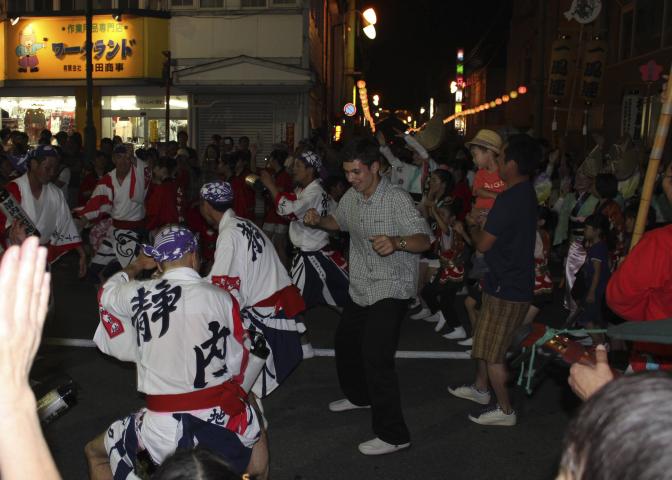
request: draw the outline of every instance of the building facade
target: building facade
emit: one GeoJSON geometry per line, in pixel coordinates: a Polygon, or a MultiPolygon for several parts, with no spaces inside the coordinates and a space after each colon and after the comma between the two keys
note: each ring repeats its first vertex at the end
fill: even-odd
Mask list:
{"type": "MultiPolygon", "coordinates": [[[[99,137],[118,135],[124,140],[139,145],[165,141],[165,112],[167,91],[170,97],[169,137],[173,140],[180,129],[190,133],[191,144],[202,154],[213,134],[236,137],[246,135],[266,154],[274,142],[285,141],[292,145],[326,123],[331,111],[333,85],[339,81],[332,55],[342,55],[342,44],[332,45],[340,17],[339,2],[323,0],[95,0],[92,34],[94,63],[94,117],[99,137]],[[172,80],[170,89],[165,88],[169,74],[172,80]]],[[[85,117],[84,0],[11,0],[5,6],[4,19],[0,25],[0,50],[4,54],[0,67],[0,105],[5,126],[29,131],[32,139],[43,128],[83,132],[85,117]]]]}
{"type": "Polygon", "coordinates": [[[647,146],[651,145],[660,108],[661,73],[668,73],[672,59],[672,0],[625,0],[601,1],[602,8],[596,19],[583,25],[570,15],[573,2],[569,0],[515,0],[508,47],[506,84],[511,88],[521,84],[528,86],[529,94],[506,106],[506,118],[513,126],[534,131],[544,137],[558,142],[563,139],[573,146],[589,146],[590,131],[599,130],[607,136],[608,141],[613,141],[626,134],[647,146]]]}

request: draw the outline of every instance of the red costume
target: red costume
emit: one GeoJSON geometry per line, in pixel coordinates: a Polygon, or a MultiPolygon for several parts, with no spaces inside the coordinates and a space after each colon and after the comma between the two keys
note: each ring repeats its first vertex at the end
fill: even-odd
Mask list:
{"type": "MultiPolygon", "coordinates": [[[[606,291],[608,305],[617,314],[626,320],[635,321],[651,321],[672,318],[672,225],[647,232],[638,244],[629,254],[621,265],[612,275],[606,291]]],[[[654,368],[656,363],[663,370],[672,370],[672,346],[640,342],[635,342],[633,355],[631,359],[631,366],[636,371],[654,368]]]]}
{"type": "Polygon", "coordinates": [[[182,222],[184,217],[180,212],[177,206],[183,202],[178,200],[181,195],[181,190],[174,179],[168,179],[160,184],[151,184],[145,204],[146,212],[146,226],[147,230],[153,230],[167,224],[176,224],[182,222]]]}
{"type": "Polygon", "coordinates": [[[234,196],[233,208],[236,216],[252,220],[253,222],[255,219],[255,208],[256,198],[254,190],[246,184],[245,177],[251,173],[249,170],[245,170],[239,175],[233,176],[230,181],[231,186],[233,190],[234,196]]]}
{"type": "MultiPolygon", "coordinates": [[[[266,213],[264,219],[264,223],[273,224],[289,225],[289,220],[279,215],[276,210],[277,202],[267,194],[265,197],[265,209],[266,213]]],[[[281,170],[278,174],[274,176],[274,182],[280,192],[292,192],[293,188],[293,183],[291,177],[285,170],[281,170]]],[[[274,172],[269,170],[270,174],[274,172]]]]}

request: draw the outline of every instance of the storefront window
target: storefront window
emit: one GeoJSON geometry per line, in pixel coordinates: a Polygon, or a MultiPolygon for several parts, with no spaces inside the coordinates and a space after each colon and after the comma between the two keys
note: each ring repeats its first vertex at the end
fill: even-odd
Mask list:
{"type": "MultiPolygon", "coordinates": [[[[165,97],[161,96],[141,96],[128,95],[124,96],[102,96],[102,106],[103,110],[165,110],[165,97]]],[[[171,110],[186,110],[188,107],[188,101],[186,96],[171,96],[170,101],[170,106],[171,110]]]]}
{"type": "Polygon", "coordinates": [[[74,95],[64,97],[0,97],[0,108],[2,112],[2,127],[24,131],[28,134],[30,142],[34,144],[38,141],[40,132],[45,128],[51,130],[53,134],[62,131],[72,133],[75,128],[75,107],[76,103],[74,95]]]}
{"type": "MultiPolygon", "coordinates": [[[[132,143],[139,147],[166,141],[165,120],[165,97],[161,96],[123,95],[119,96],[102,96],[102,136],[111,138],[116,135],[120,136],[124,142],[132,143]]],[[[171,96],[170,105],[169,140],[176,140],[178,131],[188,129],[188,96],[171,96]]]]}

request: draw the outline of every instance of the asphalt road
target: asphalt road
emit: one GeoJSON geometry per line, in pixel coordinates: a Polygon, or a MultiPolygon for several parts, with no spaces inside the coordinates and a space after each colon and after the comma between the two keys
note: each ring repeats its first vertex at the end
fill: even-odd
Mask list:
{"type": "MultiPolygon", "coordinates": [[[[404,414],[411,431],[413,446],[407,451],[381,457],[364,457],[357,450],[357,444],[373,437],[368,410],[332,414],[326,407],[330,401],[340,398],[333,357],[320,357],[304,361],[283,386],[263,402],[270,427],[271,478],[292,480],[323,479],[554,479],[564,430],[578,402],[566,386],[566,370],[556,369],[529,398],[518,387],[514,391],[515,408],[518,412],[518,425],[514,427],[483,427],[468,421],[467,414],[480,406],[451,396],[446,389],[448,385],[471,381],[474,373],[471,361],[438,359],[397,359],[404,414]]],[[[86,442],[107,428],[112,421],[142,406],[142,399],[135,389],[135,371],[133,365],[115,361],[92,348],[44,346],[40,352],[41,359],[37,366],[40,373],[66,372],[81,386],[78,405],[45,429],[45,435],[64,479],[87,479],[83,448],[86,442]]],[[[98,321],[94,288],[75,279],[75,258],[66,258],[54,268],[55,309],[44,332],[46,337],[90,339],[98,321]]],[[[440,352],[465,350],[434,333],[431,325],[422,321],[407,320],[403,326],[400,350],[416,352],[440,352]]],[[[315,348],[330,349],[338,315],[328,309],[316,309],[306,317],[315,348]]],[[[543,313],[546,322],[562,321],[562,310],[553,307],[543,313]]]]}

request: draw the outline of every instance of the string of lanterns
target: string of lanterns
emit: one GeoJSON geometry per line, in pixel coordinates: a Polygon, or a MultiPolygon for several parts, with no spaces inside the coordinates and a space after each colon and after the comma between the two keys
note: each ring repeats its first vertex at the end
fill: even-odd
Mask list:
{"type": "Polygon", "coordinates": [[[520,96],[527,93],[527,86],[521,85],[516,89],[493,100],[465,110],[458,111],[457,104],[456,107],[456,112],[443,120],[444,124],[450,123],[457,118],[482,112],[482,111],[497,107],[512,100],[514,100],[520,96]]]}
{"type": "Polygon", "coordinates": [[[372,133],[375,133],[376,129],[374,121],[372,117],[368,103],[368,98],[366,86],[366,82],[364,80],[360,80],[357,82],[357,86],[359,93],[360,101],[362,108],[363,113],[365,118],[368,122],[371,129],[372,133]]]}

